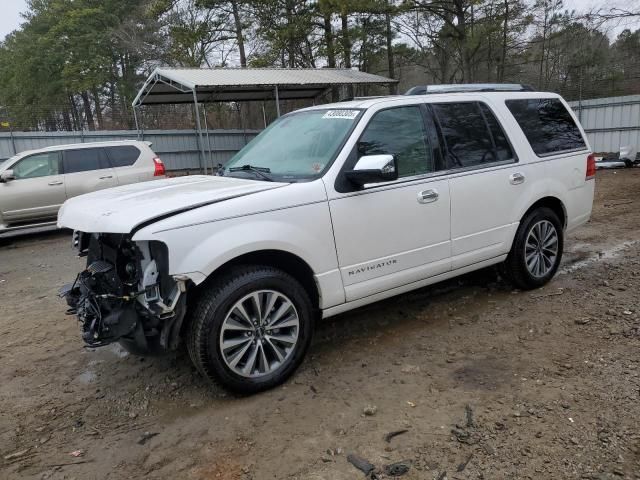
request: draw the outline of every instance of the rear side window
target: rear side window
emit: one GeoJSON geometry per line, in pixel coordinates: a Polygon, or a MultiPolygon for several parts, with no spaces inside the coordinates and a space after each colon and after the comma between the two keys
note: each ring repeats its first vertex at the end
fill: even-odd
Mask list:
{"type": "Polygon", "coordinates": [[[477,102],[431,104],[441,129],[446,144],[448,169],[472,167],[515,158],[505,134],[497,120],[489,108],[477,102]]]}
{"type": "Polygon", "coordinates": [[[479,103],[480,108],[489,129],[496,154],[497,161],[501,161],[513,159],[514,155],[505,133],[499,123],[495,116],[488,106],[483,103],[479,103]]]}
{"type": "Polygon", "coordinates": [[[131,166],[136,162],[140,155],[140,150],[134,146],[115,146],[106,148],[112,167],[120,167],[131,166]]]}
{"type": "Polygon", "coordinates": [[[67,150],[63,152],[63,157],[64,173],[66,174],[97,170],[109,168],[109,163],[105,152],[103,148],[85,148],[87,149],[67,150]]]}
{"type": "Polygon", "coordinates": [[[586,148],[584,140],[576,124],[570,114],[559,99],[518,99],[516,100],[507,100],[506,104],[523,131],[533,150],[538,156],[542,156],[565,151],[581,150],[586,148]]]}

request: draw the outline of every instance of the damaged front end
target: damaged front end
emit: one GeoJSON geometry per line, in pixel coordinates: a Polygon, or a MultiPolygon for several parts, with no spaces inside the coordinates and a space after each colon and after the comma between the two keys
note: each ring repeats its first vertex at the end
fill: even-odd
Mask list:
{"type": "Polygon", "coordinates": [[[83,341],[90,347],[97,347],[119,342],[130,352],[140,354],[156,354],[174,350],[178,347],[182,324],[186,310],[186,279],[174,278],[168,274],[168,252],[164,243],[153,241],[133,242],[129,235],[74,232],[74,247],[78,249],[79,255],[87,257],[87,268],[79,274],[74,282],[61,288],[60,296],[65,298],[70,308],[68,312],[77,316],[81,324],[83,341]]]}

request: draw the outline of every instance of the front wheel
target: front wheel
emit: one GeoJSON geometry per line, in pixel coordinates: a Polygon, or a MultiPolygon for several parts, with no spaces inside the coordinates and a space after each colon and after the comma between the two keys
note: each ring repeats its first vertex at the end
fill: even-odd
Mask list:
{"type": "Polygon", "coordinates": [[[523,219],[516,234],[512,248],[503,266],[503,270],[509,280],[517,287],[523,289],[532,289],[540,287],[549,282],[556,273],[561,261],[563,250],[563,229],[560,221],[554,211],[544,206],[528,213],[523,219]]]}
{"type": "Polygon", "coordinates": [[[275,268],[263,266],[236,267],[209,285],[199,300],[189,326],[187,344],[190,356],[197,369],[206,377],[221,384],[227,389],[240,393],[253,393],[271,388],[284,382],[296,369],[302,361],[310,344],[313,328],[313,308],[308,294],[299,282],[289,274],[275,268]]]}

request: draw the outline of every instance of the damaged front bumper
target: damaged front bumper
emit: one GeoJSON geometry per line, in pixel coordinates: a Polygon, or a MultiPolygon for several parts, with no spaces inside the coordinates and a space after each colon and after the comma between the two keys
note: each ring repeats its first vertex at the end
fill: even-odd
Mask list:
{"type": "Polygon", "coordinates": [[[78,249],[79,255],[87,257],[87,268],[79,273],[74,282],[61,288],[60,296],[65,298],[69,307],[68,313],[77,316],[81,326],[83,340],[89,347],[97,347],[119,342],[134,353],[160,353],[177,349],[180,341],[180,334],[186,309],[186,294],[188,278],[184,277],[173,277],[168,274],[168,256],[166,246],[159,242],[133,242],[129,236],[120,234],[92,234],[74,232],[74,247],[78,249]]]}

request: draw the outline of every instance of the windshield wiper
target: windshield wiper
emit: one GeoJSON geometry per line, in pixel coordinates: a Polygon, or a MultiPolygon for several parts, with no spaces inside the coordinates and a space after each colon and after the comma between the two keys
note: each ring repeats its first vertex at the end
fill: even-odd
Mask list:
{"type": "Polygon", "coordinates": [[[246,171],[250,171],[255,173],[259,176],[268,181],[275,181],[267,174],[271,172],[270,168],[264,167],[258,167],[247,164],[239,167],[232,167],[228,168],[228,172],[246,171]]]}

